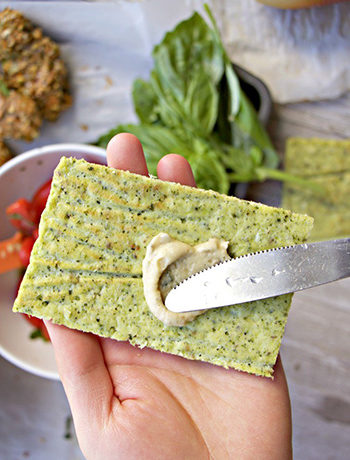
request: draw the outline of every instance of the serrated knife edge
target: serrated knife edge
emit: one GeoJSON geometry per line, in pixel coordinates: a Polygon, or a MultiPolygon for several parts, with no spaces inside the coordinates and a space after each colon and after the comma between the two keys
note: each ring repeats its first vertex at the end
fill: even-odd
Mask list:
{"type": "Polygon", "coordinates": [[[243,255],[217,264],[189,277],[171,290],[165,300],[166,307],[173,312],[186,312],[237,304],[272,297],[305,289],[330,282],[350,276],[350,238],[344,239],[302,244],[269,249],[250,254],[243,255]]]}

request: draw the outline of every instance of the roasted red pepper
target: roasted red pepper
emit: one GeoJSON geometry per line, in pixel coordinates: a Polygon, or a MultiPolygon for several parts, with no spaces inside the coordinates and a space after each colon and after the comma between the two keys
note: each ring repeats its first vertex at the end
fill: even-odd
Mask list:
{"type": "MultiPolygon", "coordinates": [[[[35,194],[31,202],[23,198],[19,199],[7,208],[6,213],[14,227],[19,230],[13,237],[7,240],[0,242],[0,274],[18,268],[25,268],[29,265],[30,255],[35,241],[38,237],[38,225],[49,195],[52,181],[50,180],[41,186],[35,194]]],[[[30,337],[33,338],[40,337],[49,341],[50,339],[46,326],[42,320],[25,314],[22,314],[25,318],[35,329],[30,337]]],[[[23,274],[19,280],[16,290],[16,297],[23,277],[23,274]]]]}
{"type": "Polygon", "coordinates": [[[19,230],[25,234],[31,234],[36,226],[31,203],[24,198],[20,198],[6,209],[6,213],[11,223],[15,228],[19,230]]]}
{"type": "Polygon", "coordinates": [[[39,223],[41,215],[46,205],[47,200],[50,192],[52,180],[50,180],[44,184],[38,189],[33,198],[32,201],[31,205],[32,213],[34,217],[34,221],[37,225],[39,223]]]}

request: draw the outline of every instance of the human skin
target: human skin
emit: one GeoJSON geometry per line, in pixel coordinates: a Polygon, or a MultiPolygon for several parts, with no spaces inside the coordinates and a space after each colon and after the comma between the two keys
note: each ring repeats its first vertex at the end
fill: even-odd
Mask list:
{"type": "MultiPolygon", "coordinates": [[[[140,349],[129,344],[58,326],[46,321],[47,326],[54,349],[59,372],[71,409],[80,447],[87,460],[200,460],[211,459],[220,460],[233,459],[286,460],[292,458],[291,439],[291,415],[288,389],[281,361],[277,359],[273,380],[197,361],[192,361],[176,356],[149,349],[140,349]]],[[[107,148],[108,166],[147,175],[147,168],[141,144],[132,134],[120,134],[111,140],[107,148]]],[[[195,186],[192,170],[186,160],[178,155],[166,155],[159,163],[157,171],[159,179],[195,186]]]]}

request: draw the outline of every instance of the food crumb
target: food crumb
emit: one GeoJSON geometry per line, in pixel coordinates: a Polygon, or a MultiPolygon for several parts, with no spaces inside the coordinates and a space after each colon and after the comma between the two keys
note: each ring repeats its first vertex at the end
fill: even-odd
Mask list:
{"type": "Polygon", "coordinates": [[[111,77],[107,76],[105,78],[106,84],[106,88],[111,87],[109,86],[113,86],[114,83],[111,77]]]}
{"type": "Polygon", "coordinates": [[[28,451],[23,451],[22,455],[24,458],[28,458],[30,456],[30,452],[28,451]]]}
{"type": "Polygon", "coordinates": [[[73,437],[72,432],[72,418],[70,415],[66,417],[65,422],[65,429],[64,438],[66,439],[70,439],[73,437]]]}
{"type": "Polygon", "coordinates": [[[80,124],[79,126],[81,130],[86,131],[88,131],[89,127],[87,124],[80,124]]]}

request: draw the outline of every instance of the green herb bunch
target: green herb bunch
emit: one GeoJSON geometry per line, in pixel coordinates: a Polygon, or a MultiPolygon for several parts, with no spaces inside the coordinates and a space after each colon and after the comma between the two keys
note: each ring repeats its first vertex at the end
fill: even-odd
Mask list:
{"type": "Polygon", "coordinates": [[[226,53],[215,21],[207,5],[206,10],[211,21],[212,27],[197,13],[177,25],[174,30],[166,34],[162,42],[153,49],[154,66],[148,81],[138,79],[134,81],[132,93],[135,111],[141,123],[136,125],[130,124],[120,125],[98,139],[97,144],[105,148],[109,140],[118,133],[128,132],[137,136],[142,143],[150,173],[156,176],[156,168],[159,160],[168,153],[179,153],[188,160],[193,170],[198,187],[228,193],[231,183],[244,182],[273,178],[299,183],[303,185],[306,181],[277,170],[279,159],[266,131],[260,122],[254,108],[242,90],[237,76],[226,53]]]}

